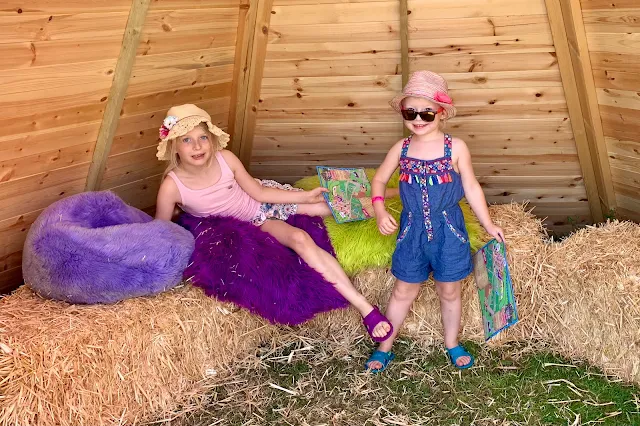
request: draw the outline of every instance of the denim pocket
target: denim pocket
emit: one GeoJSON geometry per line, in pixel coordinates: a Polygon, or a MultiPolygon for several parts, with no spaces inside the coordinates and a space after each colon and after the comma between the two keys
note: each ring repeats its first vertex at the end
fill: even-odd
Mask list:
{"type": "Polygon", "coordinates": [[[412,223],[412,213],[408,211],[408,218],[407,223],[398,236],[396,242],[399,243],[403,241],[407,235],[411,227],[412,223]]]}
{"type": "Polygon", "coordinates": [[[462,233],[457,230],[453,225],[450,220],[446,211],[442,211],[443,216],[448,227],[451,231],[461,242],[466,244],[467,240],[462,233]]]}

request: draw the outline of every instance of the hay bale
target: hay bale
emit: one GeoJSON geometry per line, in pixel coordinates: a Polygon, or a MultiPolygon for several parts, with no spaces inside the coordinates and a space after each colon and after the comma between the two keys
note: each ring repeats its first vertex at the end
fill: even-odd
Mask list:
{"type": "Polygon", "coordinates": [[[206,388],[212,376],[220,377],[228,373],[237,359],[242,358],[274,329],[256,316],[206,296],[197,288],[183,286],[157,296],[132,299],[113,305],[78,306],[42,299],[24,286],[11,295],[0,300],[0,425],[81,425],[132,424],[169,416],[198,407],[206,394],[206,388]]]}
{"type": "MultiPolygon", "coordinates": [[[[545,263],[544,249],[546,234],[541,220],[532,215],[524,205],[514,203],[509,205],[490,206],[490,213],[494,222],[504,229],[507,240],[507,252],[520,321],[518,325],[506,330],[490,341],[492,345],[516,340],[520,341],[538,337],[536,333],[536,308],[540,303],[538,287],[538,278],[541,264],[545,263]]],[[[432,284],[425,286],[407,321],[407,333],[417,340],[432,344],[443,340],[440,314],[439,299],[432,284]]],[[[469,275],[462,283],[462,311],[461,338],[484,342],[484,334],[477,292],[473,275],[469,275]]],[[[491,237],[485,236],[486,242],[491,237]]]]}
{"type": "MultiPolygon", "coordinates": [[[[542,266],[545,262],[545,245],[546,233],[541,221],[528,211],[525,205],[515,203],[508,205],[490,206],[490,213],[493,220],[505,230],[508,248],[508,257],[521,320],[517,326],[507,330],[491,341],[492,344],[514,340],[521,340],[540,337],[540,332],[536,333],[536,307],[541,304],[538,282],[542,266]]],[[[431,280],[425,284],[406,321],[402,334],[425,344],[441,343],[443,338],[440,316],[439,301],[431,280]]],[[[343,312],[333,312],[321,315],[310,323],[311,332],[316,328],[338,340],[351,341],[363,332],[358,314],[351,310],[343,312]]],[[[472,275],[464,280],[462,286],[462,301],[463,305],[461,337],[483,342],[484,334],[476,287],[472,275]]],[[[384,306],[387,302],[395,280],[393,276],[384,268],[366,270],[355,277],[354,283],[371,302],[384,306]]],[[[491,238],[487,235],[482,233],[483,245],[491,238]]]]}
{"type": "MultiPolygon", "coordinates": [[[[613,222],[597,227],[586,227],[560,242],[550,242],[541,221],[519,204],[490,206],[491,216],[495,222],[504,228],[507,241],[508,257],[520,319],[518,324],[502,332],[487,344],[498,345],[513,341],[548,343],[553,350],[569,358],[586,360],[611,374],[630,382],[640,383],[640,225],[629,222],[613,222]]],[[[424,286],[407,319],[402,334],[426,345],[442,345],[443,340],[438,297],[431,282],[424,286]]],[[[301,331],[316,337],[320,336],[347,343],[363,336],[359,315],[352,310],[322,314],[301,331]]],[[[462,300],[463,305],[461,339],[484,342],[484,335],[476,287],[472,275],[463,281],[462,300]]],[[[355,278],[355,284],[372,302],[385,305],[395,279],[384,269],[364,271],[355,278]]]]}
{"type": "MultiPolygon", "coordinates": [[[[208,369],[216,370],[218,379],[227,373],[263,340],[288,341],[292,333],[343,342],[346,349],[365,334],[360,317],[353,308],[322,314],[299,328],[277,328],[248,313],[205,296],[199,289],[182,286],[156,297],[131,299],[112,306],[77,306],[41,299],[24,287],[0,302],[0,425],[71,425],[132,424],[174,416],[199,407],[206,399],[206,390],[216,382],[206,375],[208,369]]],[[[613,222],[602,226],[583,229],[561,242],[549,242],[541,222],[521,204],[491,206],[490,211],[493,220],[505,229],[510,267],[521,321],[490,342],[497,345],[507,341],[546,341],[557,351],[569,357],[585,359],[607,372],[640,384],[640,225],[624,222],[613,222]]],[[[403,335],[429,345],[442,343],[439,303],[432,285],[425,285],[407,320],[403,335]]],[[[470,276],[463,284],[463,316],[461,338],[482,342],[484,336],[475,284],[470,276]]],[[[370,301],[385,306],[395,279],[385,269],[371,269],[358,274],[354,281],[370,301]]]]}
{"type": "Polygon", "coordinates": [[[561,242],[551,244],[548,248],[549,264],[554,265],[541,278],[541,285],[550,302],[543,307],[547,312],[546,339],[567,357],[584,359],[602,368],[605,372],[640,384],[640,225],[630,222],[613,221],[604,225],[582,229],[561,242]]]}

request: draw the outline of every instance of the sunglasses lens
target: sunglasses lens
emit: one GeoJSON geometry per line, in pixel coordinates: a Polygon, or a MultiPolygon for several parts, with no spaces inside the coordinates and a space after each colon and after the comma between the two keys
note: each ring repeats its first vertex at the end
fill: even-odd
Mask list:
{"type": "Polygon", "coordinates": [[[404,120],[411,121],[415,120],[419,116],[423,121],[428,122],[433,122],[438,112],[430,110],[419,112],[412,109],[408,109],[406,110],[401,110],[402,115],[404,120]]]}
{"type": "Polygon", "coordinates": [[[410,109],[408,110],[402,110],[401,112],[404,120],[412,121],[416,119],[418,115],[418,113],[414,110],[410,109]]]}
{"type": "Polygon", "coordinates": [[[421,112],[420,115],[423,121],[428,122],[433,122],[435,119],[436,113],[432,111],[423,111],[425,112],[421,112]]]}

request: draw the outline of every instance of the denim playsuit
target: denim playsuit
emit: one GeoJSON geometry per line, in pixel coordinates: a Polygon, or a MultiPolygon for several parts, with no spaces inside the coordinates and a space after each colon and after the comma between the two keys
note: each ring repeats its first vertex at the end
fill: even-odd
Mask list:
{"type": "Polygon", "coordinates": [[[444,144],[444,156],[433,160],[424,160],[407,157],[411,136],[404,140],[400,160],[400,194],[403,205],[396,248],[392,260],[392,274],[398,279],[408,283],[420,283],[426,281],[432,271],[435,281],[450,282],[461,280],[471,273],[473,267],[468,236],[459,202],[464,195],[461,177],[453,168],[451,156],[452,152],[452,137],[445,133],[444,144]]]}

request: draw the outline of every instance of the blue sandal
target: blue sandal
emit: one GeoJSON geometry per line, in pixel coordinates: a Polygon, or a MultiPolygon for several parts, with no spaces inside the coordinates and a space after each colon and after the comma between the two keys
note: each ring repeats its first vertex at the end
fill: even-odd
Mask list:
{"type": "Polygon", "coordinates": [[[365,371],[368,370],[375,374],[383,372],[387,367],[391,361],[395,360],[395,354],[391,352],[385,352],[376,350],[370,357],[365,364],[365,371]],[[371,369],[367,366],[374,361],[381,362],[382,367],[378,369],[371,369]]]}
{"type": "Polygon", "coordinates": [[[462,370],[470,368],[474,362],[474,357],[460,345],[450,349],[446,348],[447,353],[451,363],[455,367],[462,370]],[[462,365],[461,366],[457,364],[457,360],[461,357],[465,356],[470,357],[470,361],[466,364],[462,365]]]}

